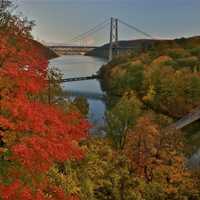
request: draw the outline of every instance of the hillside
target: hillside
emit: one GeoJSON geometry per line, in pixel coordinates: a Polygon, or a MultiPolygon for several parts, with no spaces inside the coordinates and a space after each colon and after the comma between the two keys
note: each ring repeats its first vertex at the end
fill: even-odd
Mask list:
{"type": "MultiPolygon", "coordinates": [[[[132,89],[137,90],[142,96],[148,91],[142,91],[146,86],[141,84],[148,84],[144,82],[155,70],[160,76],[165,73],[165,78],[169,72],[171,75],[175,75],[177,72],[182,74],[181,78],[184,74],[188,76],[191,74],[196,76],[200,78],[199,69],[200,71],[200,36],[196,36],[196,37],[176,39],[174,40],[159,40],[155,41],[141,40],[133,41],[128,45],[136,44],[141,45],[146,47],[139,50],[135,51],[128,55],[119,56],[114,59],[109,63],[101,68],[100,73],[103,79],[103,86],[106,91],[107,89],[109,93],[121,96],[128,89],[132,89]]],[[[126,45],[129,43],[125,42],[124,44],[126,45]]],[[[167,112],[170,111],[166,108],[167,112]]]]}
{"type": "MultiPolygon", "coordinates": [[[[120,50],[120,54],[125,54],[129,51],[133,51],[145,48],[147,48],[154,44],[156,40],[142,39],[138,40],[136,40],[120,41],[118,42],[118,46],[121,48],[125,48],[120,50]]],[[[104,58],[108,58],[109,46],[109,44],[106,44],[102,46],[94,49],[94,50],[87,52],[87,54],[85,55],[92,56],[100,57],[104,58]]]]}
{"type": "Polygon", "coordinates": [[[33,44],[37,47],[39,48],[37,49],[40,49],[42,55],[44,55],[48,60],[51,59],[58,57],[58,55],[53,51],[49,48],[47,47],[35,40],[32,40],[33,44]]]}
{"type": "MultiPolygon", "coordinates": [[[[200,106],[200,36],[195,37],[176,39],[174,40],[154,41],[154,44],[146,48],[141,49],[140,51],[136,51],[128,55],[117,57],[109,63],[101,68],[100,73],[102,77],[102,84],[103,88],[107,93],[109,98],[108,105],[112,111],[125,94],[129,99],[130,94],[134,94],[142,106],[143,113],[149,111],[153,112],[155,116],[159,116],[161,114],[174,121],[186,115],[196,108],[200,106]]],[[[195,124],[187,128],[191,129],[185,132],[191,132],[192,135],[200,130],[199,121],[195,124]]],[[[191,136],[192,141],[193,136],[191,136]]]]}
{"type": "MultiPolygon", "coordinates": [[[[123,49],[120,50],[120,54],[125,54],[136,51],[143,51],[143,50],[151,48],[152,46],[160,44],[163,45],[163,44],[175,46],[180,45],[185,45],[197,42],[198,44],[199,38],[200,36],[194,36],[196,37],[187,38],[183,38],[172,40],[165,40],[147,39],[130,40],[124,41],[119,41],[118,44],[119,47],[123,49]]],[[[86,55],[91,56],[95,56],[104,58],[108,58],[109,46],[109,44],[106,44],[93,50],[88,52],[86,55]]]]}

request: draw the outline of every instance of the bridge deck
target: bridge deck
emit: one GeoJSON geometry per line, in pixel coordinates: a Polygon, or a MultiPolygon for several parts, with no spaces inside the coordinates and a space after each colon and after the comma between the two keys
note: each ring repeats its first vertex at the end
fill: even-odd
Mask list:
{"type": "MultiPolygon", "coordinates": [[[[170,125],[165,129],[174,129],[178,130],[183,128],[188,125],[198,120],[199,118],[200,120],[200,107],[198,107],[174,123],[170,125]]],[[[63,82],[69,82],[78,81],[89,80],[96,79],[100,78],[99,75],[94,74],[94,75],[83,77],[77,77],[62,79],[60,80],[61,84],[63,82]]]]}
{"type": "Polygon", "coordinates": [[[60,80],[61,84],[63,82],[70,82],[79,81],[88,80],[97,79],[100,77],[97,75],[93,75],[91,76],[81,77],[77,77],[62,79],[60,80]]]}
{"type": "Polygon", "coordinates": [[[181,118],[181,119],[167,127],[167,129],[174,129],[178,130],[183,128],[188,125],[198,120],[199,118],[200,120],[200,107],[199,107],[195,109],[191,112],[185,116],[181,118]]]}

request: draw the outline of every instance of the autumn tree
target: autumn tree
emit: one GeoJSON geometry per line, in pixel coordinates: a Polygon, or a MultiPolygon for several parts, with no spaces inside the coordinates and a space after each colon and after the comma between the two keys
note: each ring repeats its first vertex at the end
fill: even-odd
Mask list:
{"type": "Polygon", "coordinates": [[[73,101],[73,105],[75,105],[80,112],[81,113],[85,116],[87,116],[89,112],[89,105],[86,98],[81,96],[80,97],[76,97],[73,101]]]}
{"type": "Polygon", "coordinates": [[[64,166],[58,165],[52,168],[49,172],[49,176],[52,183],[62,187],[66,192],[69,191],[80,196],[81,200],[141,200],[140,195],[136,188],[137,188],[138,184],[137,177],[132,173],[130,163],[127,157],[121,152],[113,148],[109,140],[105,139],[96,138],[92,138],[82,143],[83,147],[87,152],[85,158],[77,162],[70,161],[66,162],[64,166]]]}
{"type": "Polygon", "coordinates": [[[143,99],[145,103],[146,103],[150,106],[155,110],[159,110],[164,113],[172,117],[180,117],[186,114],[199,105],[200,89],[200,72],[193,72],[189,69],[185,69],[185,68],[177,70],[167,64],[163,64],[163,59],[166,63],[166,57],[162,56],[157,59],[153,62],[151,67],[149,67],[145,74],[146,74],[145,86],[143,99]]]}
{"type": "Polygon", "coordinates": [[[128,134],[125,146],[125,152],[132,162],[132,166],[137,176],[143,180],[142,189],[145,195],[152,197],[146,199],[154,199],[151,195],[150,191],[147,192],[149,188],[154,187],[155,191],[154,196],[158,192],[164,196],[160,199],[189,199],[191,198],[198,199],[198,190],[190,172],[186,167],[186,162],[185,157],[183,153],[183,143],[181,138],[181,134],[173,131],[174,130],[166,130],[162,131],[159,126],[155,122],[148,114],[139,118],[136,125],[134,129],[128,134]]]}
{"type": "Polygon", "coordinates": [[[123,148],[127,133],[130,127],[131,128],[134,124],[134,123],[141,112],[142,103],[139,101],[137,97],[133,91],[130,91],[125,93],[123,97],[117,102],[115,106],[106,113],[107,125],[107,133],[110,138],[112,138],[113,142],[113,143],[117,148],[121,149],[123,148]]]}
{"type": "Polygon", "coordinates": [[[30,30],[33,24],[15,16],[11,16],[8,23],[4,27],[0,29],[0,198],[3,200],[44,200],[53,199],[57,200],[76,199],[76,197],[69,197],[70,194],[66,194],[58,187],[49,183],[48,177],[46,175],[51,166],[56,162],[63,162],[70,159],[81,159],[83,156],[83,151],[79,146],[79,142],[86,137],[89,128],[88,123],[79,113],[72,112],[64,113],[62,109],[55,105],[50,105],[34,97],[47,90],[48,86],[47,77],[47,73],[48,61],[41,53],[40,49],[34,45],[30,37],[30,30]]]}

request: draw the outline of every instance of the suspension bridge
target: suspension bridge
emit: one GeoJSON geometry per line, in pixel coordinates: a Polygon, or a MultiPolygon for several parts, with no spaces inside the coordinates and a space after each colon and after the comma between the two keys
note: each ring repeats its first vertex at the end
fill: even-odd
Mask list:
{"type": "MultiPolygon", "coordinates": [[[[134,47],[134,44],[130,42],[130,45],[120,45],[119,38],[119,24],[121,24],[138,33],[148,38],[149,39],[153,39],[153,37],[148,33],[140,29],[121,20],[120,19],[111,17],[110,19],[107,19],[93,27],[87,31],[83,33],[76,36],[70,40],[70,43],[82,42],[85,39],[92,36],[93,35],[106,28],[109,28],[109,39],[107,45],[104,45],[101,49],[107,53],[106,57],[108,58],[108,62],[112,60],[114,56],[117,56],[121,54],[119,53],[125,52],[132,51],[134,47]]],[[[95,46],[91,46],[83,45],[85,46],[77,45],[79,46],[75,45],[69,44],[71,45],[59,45],[49,46],[50,48],[60,55],[61,55],[67,52],[68,55],[76,54],[81,54],[83,55],[93,50],[93,49],[97,49],[99,48],[95,46]]],[[[85,77],[74,77],[60,80],[62,82],[82,81],[85,80],[96,79],[100,77],[96,74],[93,75],[85,77]]]]}
{"type": "MultiPolygon", "coordinates": [[[[89,36],[93,35],[96,33],[109,26],[110,28],[109,40],[108,44],[103,46],[103,48],[107,50],[106,52],[108,53],[107,58],[108,56],[108,61],[112,61],[113,57],[118,55],[122,52],[126,52],[130,50],[134,50],[132,45],[128,46],[120,46],[119,37],[119,24],[121,24],[138,33],[146,37],[151,41],[152,41],[156,40],[150,34],[140,29],[135,26],[125,22],[117,18],[110,17],[112,18],[106,20],[99,24],[93,27],[89,30],[73,38],[72,38],[71,42],[83,41],[83,40],[89,36]]],[[[181,129],[199,119],[200,119],[200,106],[177,121],[166,128],[167,129],[174,129],[178,130],[181,129]]],[[[55,51],[61,52],[67,50],[72,52],[84,54],[94,49],[98,48],[99,47],[91,46],[80,46],[67,45],[65,46],[53,46],[49,47],[51,48],[55,51]]],[[[85,77],[78,77],[63,79],[61,79],[61,82],[66,82],[79,81],[95,79],[99,78],[98,74],[93,74],[93,75],[85,77]]]]}
{"type": "Polygon", "coordinates": [[[140,29],[135,26],[125,22],[120,19],[112,17],[109,19],[107,19],[93,27],[87,31],[72,38],[69,42],[70,45],[59,45],[49,46],[50,48],[56,52],[61,55],[65,52],[68,54],[82,54],[82,55],[86,54],[86,53],[98,48],[98,47],[94,46],[82,45],[73,45],[71,44],[79,42],[80,44],[87,40],[87,38],[88,38],[96,34],[104,29],[109,29],[109,33],[107,45],[102,46],[104,50],[107,50],[107,56],[106,56],[110,62],[112,60],[113,56],[118,55],[122,52],[125,52],[133,50],[134,46],[134,44],[126,45],[120,45],[119,36],[119,25],[122,25],[126,27],[132,31],[139,33],[139,34],[148,39],[153,39],[153,37],[148,33],[140,29]]]}

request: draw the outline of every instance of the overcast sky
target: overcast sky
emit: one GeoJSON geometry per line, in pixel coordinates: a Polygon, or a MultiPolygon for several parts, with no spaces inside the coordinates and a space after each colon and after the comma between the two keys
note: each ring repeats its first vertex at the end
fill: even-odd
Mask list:
{"type": "MultiPolygon", "coordinates": [[[[64,43],[69,43],[71,38],[81,33],[86,31],[97,24],[112,16],[116,17],[145,31],[155,37],[164,38],[172,38],[185,36],[200,35],[200,0],[14,0],[18,6],[18,10],[24,13],[28,18],[36,21],[36,25],[33,31],[33,34],[36,39],[42,40],[47,42],[64,43]]],[[[107,42],[109,38],[109,26],[97,34],[87,38],[87,42],[90,44],[101,44],[107,42]]],[[[121,25],[119,27],[119,39],[134,39],[144,37],[130,30],[121,25]]]]}

